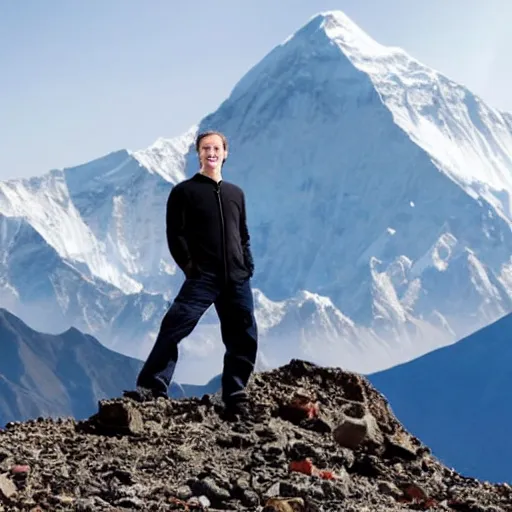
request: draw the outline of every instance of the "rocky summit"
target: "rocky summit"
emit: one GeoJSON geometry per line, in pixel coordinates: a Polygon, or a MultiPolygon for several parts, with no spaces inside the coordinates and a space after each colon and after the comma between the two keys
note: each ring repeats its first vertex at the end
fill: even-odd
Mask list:
{"type": "Polygon", "coordinates": [[[22,423],[9,423],[0,435],[0,509],[12,511],[118,511],[133,510],[156,511],[258,511],[262,512],[439,510],[467,512],[512,511],[512,488],[507,484],[493,484],[460,475],[437,460],[426,446],[404,429],[392,412],[385,398],[362,376],[335,368],[320,367],[300,360],[292,360],[288,365],[266,372],[254,374],[249,387],[250,398],[248,415],[240,418],[225,418],[216,395],[176,400],[160,398],[151,402],[139,403],[127,397],[101,401],[97,413],[85,421],[37,419],[22,423]]]}

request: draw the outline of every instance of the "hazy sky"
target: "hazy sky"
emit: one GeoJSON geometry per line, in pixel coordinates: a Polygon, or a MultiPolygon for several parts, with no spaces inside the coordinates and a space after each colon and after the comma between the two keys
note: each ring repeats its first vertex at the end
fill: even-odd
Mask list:
{"type": "Polygon", "coordinates": [[[512,112],[512,0],[215,0],[81,0],[0,0],[0,179],[41,174],[50,169],[77,165],[120,148],[137,149],[151,145],[159,136],[170,137],[179,135],[217,107],[227,97],[237,81],[268,52],[322,10],[341,9],[381,44],[400,46],[417,59],[467,86],[495,107],[512,112]]]}

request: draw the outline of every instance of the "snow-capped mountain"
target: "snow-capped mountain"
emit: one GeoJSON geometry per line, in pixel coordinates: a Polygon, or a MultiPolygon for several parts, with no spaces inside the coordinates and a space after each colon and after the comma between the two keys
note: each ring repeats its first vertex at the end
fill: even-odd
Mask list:
{"type": "MultiPolygon", "coordinates": [[[[381,47],[340,12],[330,12],[317,16],[263,59],[236,86],[229,98],[200,124],[200,129],[219,126],[233,142],[228,174],[248,192],[248,206],[258,268],[257,285],[272,300],[283,300],[304,290],[330,298],[335,306],[358,325],[368,326],[394,344],[407,333],[412,338],[422,331],[417,319],[456,338],[511,311],[510,267],[512,250],[511,215],[507,199],[512,190],[512,129],[510,117],[492,108],[463,87],[409,57],[402,49],[381,47]]],[[[187,175],[194,167],[194,155],[189,155],[187,175]]]]}
{"type": "MultiPolygon", "coordinates": [[[[230,141],[230,155],[223,172],[225,179],[239,184],[245,190],[256,270],[253,282],[261,337],[261,364],[275,364],[297,356],[365,372],[378,371],[454,341],[512,310],[512,212],[507,198],[512,191],[512,116],[493,109],[466,89],[410,57],[401,49],[381,46],[339,11],[319,14],[272,51],[240,80],[221,106],[176,140],[161,139],[144,151],[119,151],[72,169],[55,170],[42,177],[0,183],[1,238],[0,304],[5,303],[30,324],[34,301],[51,303],[43,315],[47,323],[75,325],[123,353],[144,358],[150,348],[167,301],[172,299],[183,279],[168,253],[165,238],[165,204],[172,185],[197,172],[197,159],[193,143],[196,132],[211,128],[223,131],[230,141]],[[78,294],[75,308],[67,307],[78,294]],[[16,235],[21,226],[26,238],[16,235]],[[66,268],[66,279],[57,279],[66,268]]],[[[222,352],[216,316],[210,311],[183,346],[183,359],[204,365],[195,380],[187,375],[180,380],[202,383],[220,370],[220,357],[212,367],[212,355],[222,352]]]]}
{"type": "Polygon", "coordinates": [[[126,347],[126,341],[139,341],[148,337],[165,311],[165,300],[161,295],[148,293],[144,291],[134,294],[126,294],[111,284],[95,276],[87,276],[80,272],[73,263],[63,259],[58,254],[27,221],[18,217],[8,218],[0,214],[0,294],[2,307],[23,318],[36,330],[56,334],[68,329],[70,325],[78,326],[86,332],[95,334],[102,339],[107,339],[110,348],[126,347]]]}

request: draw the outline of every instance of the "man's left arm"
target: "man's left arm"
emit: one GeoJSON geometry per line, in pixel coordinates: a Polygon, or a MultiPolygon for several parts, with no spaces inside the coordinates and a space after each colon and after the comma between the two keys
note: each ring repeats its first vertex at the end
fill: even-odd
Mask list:
{"type": "Polygon", "coordinates": [[[242,246],[243,250],[244,262],[247,268],[249,269],[251,278],[254,272],[254,263],[251,249],[250,244],[250,237],[248,229],[247,220],[246,209],[245,196],[242,191],[242,203],[240,225],[240,233],[242,246]]]}

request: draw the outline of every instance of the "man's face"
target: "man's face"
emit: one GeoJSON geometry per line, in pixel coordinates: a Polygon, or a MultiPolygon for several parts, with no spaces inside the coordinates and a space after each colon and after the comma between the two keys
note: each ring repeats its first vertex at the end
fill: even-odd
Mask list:
{"type": "Polygon", "coordinates": [[[216,134],[205,136],[200,142],[199,149],[199,156],[201,167],[206,170],[213,170],[219,166],[219,169],[227,155],[227,151],[224,150],[223,142],[220,136],[216,134]]]}

